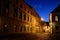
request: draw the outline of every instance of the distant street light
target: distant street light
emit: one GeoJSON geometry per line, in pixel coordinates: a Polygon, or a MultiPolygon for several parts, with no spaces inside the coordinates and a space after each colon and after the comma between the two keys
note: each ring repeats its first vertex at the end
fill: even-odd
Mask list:
{"type": "Polygon", "coordinates": [[[42,21],[45,19],[41,18],[42,21]]]}

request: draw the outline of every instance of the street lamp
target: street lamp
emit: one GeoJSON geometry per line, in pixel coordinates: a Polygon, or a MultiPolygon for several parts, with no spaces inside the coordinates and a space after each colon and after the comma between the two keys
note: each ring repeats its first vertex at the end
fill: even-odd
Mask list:
{"type": "Polygon", "coordinates": [[[45,19],[41,18],[42,21],[45,19]]]}

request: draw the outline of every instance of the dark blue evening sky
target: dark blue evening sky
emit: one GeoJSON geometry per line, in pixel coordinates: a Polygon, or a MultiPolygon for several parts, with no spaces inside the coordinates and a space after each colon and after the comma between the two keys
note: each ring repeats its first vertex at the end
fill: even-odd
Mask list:
{"type": "Polygon", "coordinates": [[[41,17],[45,20],[43,21],[49,21],[49,15],[51,11],[55,8],[56,8],[56,6],[60,4],[60,0],[25,0],[25,2],[29,4],[29,5],[33,7],[40,16],[41,17]]]}

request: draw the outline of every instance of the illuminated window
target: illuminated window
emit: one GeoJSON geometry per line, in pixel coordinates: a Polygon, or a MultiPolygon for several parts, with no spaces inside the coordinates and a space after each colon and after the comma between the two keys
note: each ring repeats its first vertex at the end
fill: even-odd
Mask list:
{"type": "Polygon", "coordinates": [[[55,16],[55,21],[58,21],[58,16],[55,16]]]}

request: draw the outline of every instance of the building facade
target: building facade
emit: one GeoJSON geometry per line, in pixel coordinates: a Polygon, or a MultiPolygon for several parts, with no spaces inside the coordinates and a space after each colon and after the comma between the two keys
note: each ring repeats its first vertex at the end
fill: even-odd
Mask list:
{"type": "Polygon", "coordinates": [[[42,32],[42,28],[43,30],[42,25],[43,21],[42,23],[41,18],[36,12],[33,8],[26,3],[25,2],[24,0],[2,0],[0,1],[1,5],[0,3],[1,7],[0,5],[0,33],[33,33],[42,32]]]}
{"type": "Polygon", "coordinates": [[[60,33],[60,5],[59,5],[50,13],[50,17],[49,21],[50,23],[49,24],[51,29],[51,33],[60,33]]]}

